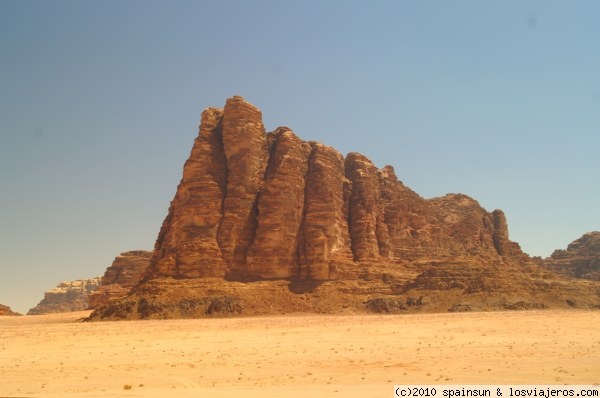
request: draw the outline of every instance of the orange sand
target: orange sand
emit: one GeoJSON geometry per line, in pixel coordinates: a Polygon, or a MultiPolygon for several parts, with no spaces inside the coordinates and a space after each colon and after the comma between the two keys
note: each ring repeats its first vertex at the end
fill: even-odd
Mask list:
{"type": "Polygon", "coordinates": [[[591,384],[600,382],[600,311],[533,311],[525,312],[430,314],[385,316],[373,315],[328,316],[306,315],[220,319],[83,323],[77,321],[88,313],[0,318],[0,396],[105,397],[109,396],[154,397],[392,397],[393,384],[591,384]]]}

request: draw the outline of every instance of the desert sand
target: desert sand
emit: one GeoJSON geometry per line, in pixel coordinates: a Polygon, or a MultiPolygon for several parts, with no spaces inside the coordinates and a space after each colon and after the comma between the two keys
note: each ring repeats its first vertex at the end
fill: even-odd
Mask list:
{"type": "Polygon", "coordinates": [[[510,312],[395,315],[351,315],[325,316],[301,314],[284,316],[211,319],[81,323],[87,312],[49,315],[0,318],[0,397],[105,397],[109,396],[154,397],[391,397],[394,384],[592,384],[600,382],[600,311],[527,311],[510,312]]]}

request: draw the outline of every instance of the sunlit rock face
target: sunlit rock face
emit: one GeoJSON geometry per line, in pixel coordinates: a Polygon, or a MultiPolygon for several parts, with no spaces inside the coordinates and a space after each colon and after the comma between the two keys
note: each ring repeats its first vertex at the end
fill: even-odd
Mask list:
{"type": "Polygon", "coordinates": [[[208,108],[202,114],[199,132],[183,170],[183,175],[161,228],[147,270],[139,283],[124,298],[104,304],[94,312],[90,319],[131,319],[272,314],[291,312],[339,313],[358,312],[453,311],[544,308],[600,308],[600,286],[581,281],[562,279],[522,252],[518,244],[510,241],[506,217],[501,210],[486,211],[477,201],[463,194],[452,194],[430,199],[423,198],[402,183],[391,166],[378,167],[363,155],[354,152],[344,156],[333,148],[320,143],[302,140],[287,126],[266,133],[260,110],[237,95],[227,100],[224,108],[208,108]]]}
{"type": "Polygon", "coordinates": [[[265,132],[260,111],[239,96],[228,99],[223,109],[209,108],[202,113],[200,130],[184,168],[183,176],[158,237],[148,277],[169,276],[181,278],[217,277],[232,280],[285,279],[329,280],[340,278],[340,269],[361,268],[364,261],[409,260],[440,255],[481,254],[499,258],[522,255],[519,246],[509,241],[506,221],[501,211],[488,213],[475,201],[463,195],[452,195],[427,201],[399,182],[391,165],[379,169],[363,155],[351,152],[346,158],[332,148],[319,143],[302,141],[288,127],[280,127],[270,133],[265,132]]]}
{"type": "Polygon", "coordinates": [[[106,304],[110,301],[125,297],[135,285],[139,283],[147,270],[152,253],[151,251],[136,250],[122,253],[114,259],[113,263],[106,270],[101,279],[101,285],[94,291],[89,294],[88,299],[88,305],[90,309],[94,309],[106,304]]]}
{"type": "Polygon", "coordinates": [[[33,308],[28,311],[28,315],[35,315],[66,312],[80,311],[88,309],[89,295],[99,287],[101,282],[101,277],[91,279],[60,282],[56,287],[44,293],[44,299],[33,308]]]}

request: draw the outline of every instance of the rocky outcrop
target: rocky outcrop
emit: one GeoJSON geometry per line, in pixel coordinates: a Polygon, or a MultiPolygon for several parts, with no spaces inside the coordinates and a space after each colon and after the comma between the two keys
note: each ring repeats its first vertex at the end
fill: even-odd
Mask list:
{"type": "Polygon", "coordinates": [[[125,297],[129,292],[142,278],[147,270],[152,252],[139,250],[121,253],[106,270],[100,281],[100,286],[88,295],[88,305],[90,309],[94,309],[106,304],[110,301],[125,297]]]}
{"type": "Polygon", "coordinates": [[[270,133],[265,133],[260,111],[240,97],[229,98],[224,109],[209,108],[203,112],[199,134],[184,168],[183,177],[157,240],[148,278],[167,276],[181,278],[216,277],[239,281],[284,278],[318,280],[338,279],[340,269],[360,268],[360,262],[412,259],[425,255],[485,254],[501,258],[523,255],[517,245],[509,241],[506,221],[501,210],[489,214],[475,201],[463,195],[452,195],[427,201],[398,182],[391,165],[379,169],[363,155],[351,153],[345,158],[334,149],[318,143],[301,141],[288,127],[281,127],[270,133]]]}
{"type": "Polygon", "coordinates": [[[566,250],[557,250],[549,257],[543,260],[544,266],[560,274],[572,277],[600,281],[600,232],[596,231],[584,234],[583,236],[569,244],[566,250]]]}
{"type": "Polygon", "coordinates": [[[52,313],[79,311],[88,309],[88,295],[99,287],[101,278],[97,277],[92,279],[69,281],[60,283],[54,288],[44,293],[44,299],[33,308],[28,311],[28,315],[36,315],[52,313]]]}
{"type": "Polygon", "coordinates": [[[223,277],[225,273],[225,264],[218,241],[218,233],[221,222],[227,178],[227,169],[221,133],[221,121],[224,111],[217,109],[208,109],[202,115],[200,131],[194,143],[191,154],[184,166],[183,176],[162,226],[155,245],[156,252],[152,261],[152,270],[153,276],[167,275],[185,277],[223,277]]]}
{"type": "Polygon", "coordinates": [[[10,307],[0,304],[0,316],[16,316],[21,315],[21,314],[14,312],[10,309],[10,307]]]}
{"type": "MultiPolygon", "coordinates": [[[[403,185],[390,165],[379,169],[363,155],[351,152],[346,158],[332,148],[319,143],[302,141],[287,126],[265,133],[260,111],[240,97],[229,98],[223,109],[209,108],[203,112],[199,132],[184,168],[183,175],[157,239],[148,270],[143,280],[127,298],[100,308],[93,318],[128,317],[199,316],[216,313],[208,308],[235,308],[234,313],[259,313],[297,310],[337,312],[346,309],[401,309],[484,308],[476,303],[459,298],[466,294],[479,300],[486,294],[496,297],[489,308],[511,308],[513,302],[522,302],[514,308],[535,307],[551,298],[564,296],[555,291],[535,297],[536,284],[548,288],[544,271],[509,238],[506,218],[502,210],[488,212],[473,199],[461,193],[427,200],[403,185]],[[422,291],[453,291],[439,300],[414,298],[422,291]],[[518,297],[508,298],[510,283],[523,287],[518,297]],[[269,303],[269,298],[277,297],[288,305],[269,303]],[[210,307],[211,299],[221,304],[210,307]],[[182,287],[176,292],[171,289],[177,285],[182,287]]],[[[592,306],[598,299],[597,286],[582,284],[568,288],[557,282],[552,285],[567,292],[558,306],[564,305],[574,292],[579,292],[579,305],[592,306]]]]}

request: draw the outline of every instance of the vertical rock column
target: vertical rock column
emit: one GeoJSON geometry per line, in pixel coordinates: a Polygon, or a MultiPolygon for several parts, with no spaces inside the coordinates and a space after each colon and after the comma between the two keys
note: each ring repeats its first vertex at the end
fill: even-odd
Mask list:
{"type": "Polygon", "coordinates": [[[218,233],[218,242],[221,249],[223,258],[229,267],[229,276],[233,278],[242,278],[247,276],[246,261],[246,254],[253,241],[257,225],[257,197],[262,185],[268,158],[268,144],[260,110],[247,102],[242,97],[236,96],[227,100],[223,114],[221,127],[224,151],[227,160],[228,172],[225,198],[223,204],[223,215],[218,233]]]}
{"type": "Polygon", "coordinates": [[[512,246],[509,240],[508,235],[508,227],[507,223],[506,218],[502,210],[495,210],[492,212],[493,220],[493,241],[496,248],[498,254],[502,256],[508,256],[512,255],[512,246]]]}
{"type": "Polygon", "coordinates": [[[266,278],[289,278],[297,274],[297,254],[298,238],[304,210],[305,177],[308,167],[308,159],[311,149],[309,144],[300,140],[292,131],[284,127],[280,127],[273,134],[275,140],[270,156],[263,188],[259,195],[258,204],[258,224],[253,243],[248,251],[247,260],[248,273],[253,277],[266,278]]]}
{"type": "Polygon", "coordinates": [[[344,163],[342,155],[333,148],[317,143],[312,143],[312,149],[309,160],[306,182],[305,197],[305,213],[299,243],[298,252],[300,263],[300,278],[322,280],[331,279],[332,275],[331,262],[336,259],[351,259],[350,244],[348,233],[347,214],[344,213],[344,163]]]}
{"type": "Polygon", "coordinates": [[[397,204],[394,202],[398,201],[397,193],[399,189],[398,185],[398,181],[392,166],[386,166],[378,171],[378,183],[379,187],[378,208],[376,230],[376,235],[378,243],[380,255],[387,258],[392,258],[394,254],[392,243],[392,236],[394,232],[394,222],[397,218],[397,204]]]}
{"type": "Polygon", "coordinates": [[[346,176],[352,183],[352,192],[350,198],[349,218],[350,230],[350,236],[352,243],[352,249],[355,260],[360,261],[372,259],[376,259],[379,255],[379,246],[377,238],[378,198],[379,194],[378,189],[379,182],[378,181],[377,169],[368,158],[358,153],[349,153],[345,161],[345,170],[346,176]]]}

